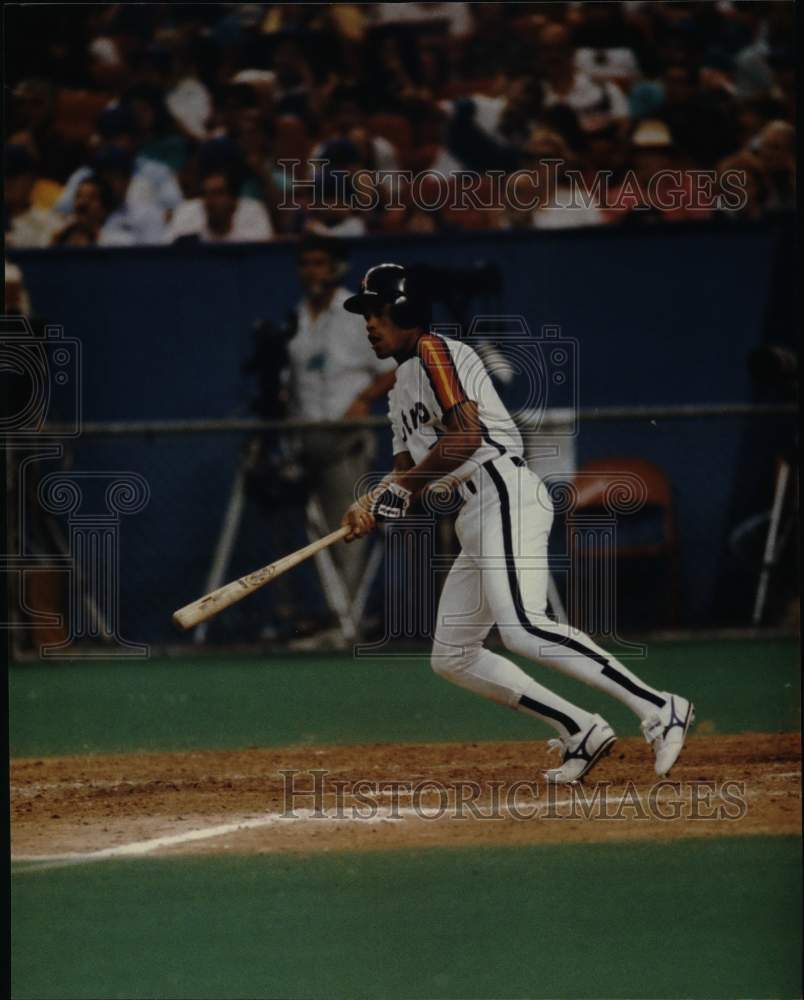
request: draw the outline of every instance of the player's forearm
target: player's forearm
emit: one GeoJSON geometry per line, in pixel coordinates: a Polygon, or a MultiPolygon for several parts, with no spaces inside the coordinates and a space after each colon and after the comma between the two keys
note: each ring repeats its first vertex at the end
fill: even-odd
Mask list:
{"type": "Polygon", "coordinates": [[[431,449],[422,461],[408,470],[394,472],[389,478],[411,492],[415,496],[432,483],[450,475],[474,455],[481,443],[481,436],[472,434],[446,435],[431,449]]]}

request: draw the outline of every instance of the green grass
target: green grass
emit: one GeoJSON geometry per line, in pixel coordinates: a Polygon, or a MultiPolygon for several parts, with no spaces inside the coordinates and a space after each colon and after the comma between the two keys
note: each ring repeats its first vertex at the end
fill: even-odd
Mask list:
{"type": "MultiPolygon", "coordinates": [[[[431,673],[426,658],[358,660],[347,657],[284,656],[269,658],[210,659],[20,664],[10,670],[10,747],[13,756],[198,748],[225,748],[310,743],[522,740],[545,737],[547,729],[533,720],[501,708],[453,686],[431,673]]],[[[800,726],[800,678],[796,643],[782,640],[669,643],[652,645],[647,659],[625,662],[654,687],[679,691],[693,698],[706,731],[726,732],[794,730],[800,726]]],[[[601,711],[623,735],[638,733],[635,719],[620,704],[583,685],[532,664],[523,664],[535,677],[588,708],[601,711]]]]}
{"type": "Polygon", "coordinates": [[[800,997],[800,845],[798,839],[758,837],[637,844],[581,845],[401,852],[137,860],[17,874],[13,880],[12,984],[14,998],[275,998],[284,997],[377,998],[800,997]]]}

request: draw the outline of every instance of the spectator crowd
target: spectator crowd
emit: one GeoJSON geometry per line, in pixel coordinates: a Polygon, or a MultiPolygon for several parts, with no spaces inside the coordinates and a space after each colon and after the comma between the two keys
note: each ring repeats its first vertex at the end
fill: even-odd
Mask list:
{"type": "Polygon", "coordinates": [[[7,142],[5,156],[5,237],[10,247],[143,245],[184,241],[261,241],[312,234],[355,237],[370,233],[646,224],[718,217],[757,219],[795,207],[794,15],[792,2],[687,2],[593,2],[589,3],[157,4],[22,5],[6,9],[7,142]],[[673,171],[683,190],[693,190],[695,171],[740,178],[743,197],[735,201],[658,205],[643,196],[652,176],[673,171]],[[479,195],[494,174],[512,179],[504,204],[429,198],[440,176],[448,187],[470,170],[480,178],[479,195]],[[594,196],[576,205],[561,196],[573,177],[581,177],[594,196]],[[544,179],[537,205],[509,194],[531,188],[539,177],[544,179]],[[387,177],[404,170],[392,192],[387,177]]]}

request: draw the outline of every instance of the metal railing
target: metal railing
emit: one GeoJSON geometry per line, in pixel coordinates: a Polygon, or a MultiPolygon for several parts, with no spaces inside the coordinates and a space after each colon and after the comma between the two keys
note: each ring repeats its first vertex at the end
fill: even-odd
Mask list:
{"type": "MultiPolygon", "coordinates": [[[[178,434],[212,432],[238,432],[291,431],[381,429],[389,425],[386,417],[377,416],[344,421],[314,421],[292,418],[267,420],[255,418],[187,418],[140,421],[91,421],[81,424],[81,434],[97,436],[156,434],[178,434]]],[[[668,405],[580,407],[572,413],[579,422],[658,420],[741,417],[790,416],[798,413],[798,406],[793,403],[759,404],[744,403],[696,403],[668,405]]],[[[548,429],[561,426],[566,422],[565,410],[556,413],[548,409],[539,416],[538,423],[531,423],[520,414],[518,421],[521,426],[536,429],[548,429]]],[[[43,432],[57,434],[71,430],[69,426],[55,423],[44,426],[43,432]]]]}

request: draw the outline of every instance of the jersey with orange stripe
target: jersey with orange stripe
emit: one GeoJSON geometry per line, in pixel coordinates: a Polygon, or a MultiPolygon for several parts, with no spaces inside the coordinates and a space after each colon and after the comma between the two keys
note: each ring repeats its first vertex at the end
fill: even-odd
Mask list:
{"type": "Polygon", "coordinates": [[[416,354],[398,365],[394,387],[389,394],[389,415],[393,432],[393,454],[408,451],[417,465],[445,432],[444,420],[449,411],[467,401],[473,401],[477,404],[482,430],[482,443],[473,456],[451,475],[462,481],[472,476],[480,463],[506,454],[522,458],[522,442],[520,434],[494,387],[491,377],[477,353],[467,344],[454,339],[428,333],[418,341],[416,354]]]}

